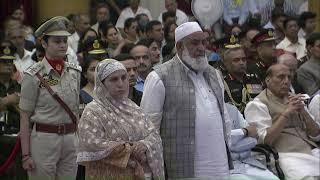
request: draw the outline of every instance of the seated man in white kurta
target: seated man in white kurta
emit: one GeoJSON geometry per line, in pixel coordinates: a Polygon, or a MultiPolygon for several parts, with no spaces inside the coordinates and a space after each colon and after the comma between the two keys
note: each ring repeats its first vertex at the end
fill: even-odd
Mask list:
{"type": "Polygon", "coordinates": [[[280,165],[287,179],[303,180],[307,179],[309,180],[319,178],[320,172],[320,166],[319,147],[315,142],[320,140],[320,128],[307,111],[301,95],[289,94],[290,83],[290,73],[289,68],[281,64],[277,64],[272,66],[268,69],[265,82],[266,82],[267,88],[260,93],[255,99],[247,104],[245,111],[245,117],[248,122],[256,124],[258,129],[259,142],[273,146],[279,153],[279,159],[280,165]]]}
{"type": "Polygon", "coordinates": [[[240,112],[236,106],[227,103],[226,107],[231,120],[232,120],[231,141],[231,145],[230,149],[233,161],[234,168],[231,172],[231,179],[240,180],[279,180],[279,178],[269,171],[266,166],[262,164],[253,157],[251,153],[251,149],[257,144],[257,128],[253,125],[249,125],[240,112]]]}

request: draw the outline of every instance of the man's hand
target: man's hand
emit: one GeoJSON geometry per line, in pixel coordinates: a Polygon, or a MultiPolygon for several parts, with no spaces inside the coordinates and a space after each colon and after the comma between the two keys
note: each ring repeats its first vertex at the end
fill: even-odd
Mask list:
{"type": "Polygon", "coordinates": [[[35,164],[32,158],[30,157],[24,161],[23,164],[23,169],[25,169],[27,171],[31,171],[35,168],[35,164]]]}
{"type": "Polygon", "coordinates": [[[305,109],[304,108],[305,105],[303,101],[303,95],[299,94],[297,95],[290,95],[289,98],[288,107],[286,108],[285,113],[289,113],[290,114],[294,112],[300,112],[305,109]]]}
{"type": "Polygon", "coordinates": [[[10,105],[15,105],[19,103],[19,99],[20,99],[18,95],[15,93],[11,94],[9,94],[5,97],[2,99],[3,103],[5,106],[10,105]]]}
{"type": "Polygon", "coordinates": [[[251,137],[256,138],[257,136],[257,130],[256,125],[250,125],[245,128],[248,130],[248,137],[251,137]]]}

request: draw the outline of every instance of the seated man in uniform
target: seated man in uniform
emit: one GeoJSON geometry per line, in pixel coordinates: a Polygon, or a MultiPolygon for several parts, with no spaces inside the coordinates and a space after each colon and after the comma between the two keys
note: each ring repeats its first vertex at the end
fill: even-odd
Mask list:
{"type": "Polygon", "coordinates": [[[13,64],[15,49],[11,42],[7,41],[3,41],[0,46],[0,121],[5,121],[8,127],[9,127],[8,132],[13,133],[17,133],[19,130],[19,112],[17,106],[19,102],[20,85],[14,79],[15,65],[13,64]]]}
{"type": "Polygon", "coordinates": [[[274,147],[279,153],[279,163],[287,179],[313,179],[320,176],[320,166],[319,147],[315,142],[320,140],[320,127],[309,114],[306,108],[301,94],[295,95],[289,93],[291,83],[290,72],[289,68],[281,63],[270,67],[266,74],[266,80],[265,80],[267,88],[260,93],[254,100],[248,103],[245,112],[246,119],[249,123],[253,123],[257,125],[259,138],[259,143],[267,144],[274,147]]]}
{"type": "Polygon", "coordinates": [[[253,63],[249,65],[248,66],[249,71],[252,71],[257,73],[262,80],[266,77],[265,76],[266,71],[271,65],[276,63],[276,48],[275,50],[276,44],[276,39],[275,39],[273,30],[269,29],[270,30],[264,30],[260,31],[257,35],[255,35],[251,42],[255,47],[257,51],[257,55],[255,62],[257,63],[253,63]]]}
{"type": "Polygon", "coordinates": [[[223,73],[224,78],[225,94],[225,101],[230,103],[236,106],[239,111],[243,113],[245,107],[248,102],[262,91],[262,85],[259,79],[253,74],[247,74],[247,59],[244,50],[241,45],[237,43],[237,38],[232,36],[229,43],[225,46],[225,50],[223,54],[223,62],[225,69],[223,73]]]}

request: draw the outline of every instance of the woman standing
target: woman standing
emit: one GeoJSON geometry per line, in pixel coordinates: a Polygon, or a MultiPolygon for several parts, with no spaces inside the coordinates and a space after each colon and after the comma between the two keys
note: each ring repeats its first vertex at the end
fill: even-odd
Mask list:
{"type": "Polygon", "coordinates": [[[63,17],[54,17],[49,20],[40,26],[35,33],[37,37],[41,39],[41,43],[45,51],[45,57],[39,62],[35,64],[26,71],[21,86],[21,96],[19,106],[21,110],[20,115],[20,130],[21,136],[23,168],[29,172],[29,179],[75,179],[77,170],[75,142],[75,135],[79,106],[80,76],[81,68],[77,65],[66,62],[67,38],[70,34],[66,27],[67,19],[63,17]],[[33,129],[30,135],[30,128],[33,129]]]}
{"type": "Polygon", "coordinates": [[[86,166],[86,179],[93,180],[115,180],[152,178],[155,179],[164,179],[164,175],[161,138],[154,128],[151,122],[147,120],[141,109],[127,97],[129,89],[128,75],[124,66],[119,61],[108,59],[99,63],[96,69],[96,75],[94,93],[94,100],[86,106],[78,125],[79,142],[77,162],[86,166]]]}

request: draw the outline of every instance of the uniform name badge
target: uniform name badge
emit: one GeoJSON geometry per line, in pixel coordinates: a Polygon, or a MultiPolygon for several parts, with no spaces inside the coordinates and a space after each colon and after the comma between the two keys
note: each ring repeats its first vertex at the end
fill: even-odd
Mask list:
{"type": "Polygon", "coordinates": [[[262,90],[262,85],[260,84],[246,84],[246,86],[248,93],[253,94],[259,94],[263,89],[262,90]]]}

